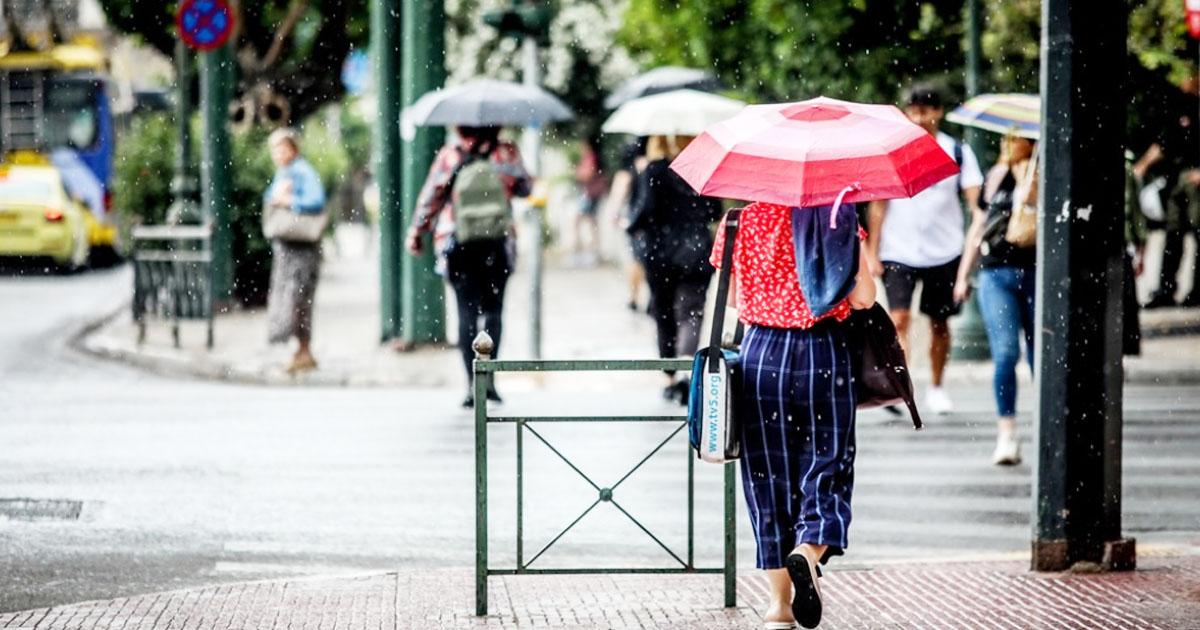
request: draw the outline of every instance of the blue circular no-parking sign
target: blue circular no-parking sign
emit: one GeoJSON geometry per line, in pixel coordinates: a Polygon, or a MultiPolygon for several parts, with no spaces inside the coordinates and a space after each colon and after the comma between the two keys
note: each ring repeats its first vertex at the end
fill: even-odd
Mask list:
{"type": "Polygon", "coordinates": [[[194,49],[205,51],[213,50],[225,44],[232,33],[234,25],[234,14],[229,4],[224,0],[182,0],[177,11],[176,22],[179,35],[186,45],[194,49]]]}

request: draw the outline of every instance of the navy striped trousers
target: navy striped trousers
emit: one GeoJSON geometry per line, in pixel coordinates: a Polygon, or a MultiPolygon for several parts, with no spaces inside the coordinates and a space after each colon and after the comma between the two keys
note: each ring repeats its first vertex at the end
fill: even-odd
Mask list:
{"type": "Polygon", "coordinates": [[[743,389],[741,417],[743,435],[741,465],[743,488],[757,542],[757,567],[764,569],[783,568],[786,556],[800,543],[828,545],[835,556],[847,545],[847,530],[851,519],[856,405],[850,352],[840,324],[820,321],[813,329],[779,329],[754,325],[749,328],[741,346],[743,389]]]}

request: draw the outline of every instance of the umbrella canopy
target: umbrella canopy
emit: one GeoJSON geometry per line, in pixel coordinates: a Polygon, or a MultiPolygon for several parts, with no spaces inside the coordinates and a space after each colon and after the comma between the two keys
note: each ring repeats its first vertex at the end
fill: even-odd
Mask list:
{"type": "Polygon", "coordinates": [[[1039,138],[1041,107],[1040,95],[1035,94],[983,94],[970,99],[947,115],[947,121],[1000,133],[1012,132],[1019,136],[1035,140],[1039,138]]]}
{"type": "Polygon", "coordinates": [[[674,66],[663,66],[646,72],[631,79],[622,84],[607,97],[604,104],[606,108],[613,109],[628,101],[645,96],[678,89],[686,88],[702,90],[715,90],[721,88],[721,84],[711,73],[697,69],[674,66]]]}
{"type": "Polygon", "coordinates": [[[402,114],[406,123],[419,126],[487,126],[528,125],[570,119],[574,115],[559,99],[543,89],[500,80],[479,78],[471,80],[461,85],[426,93],[402,114]]]}
{"type": "Polygon", "coordinates": [[[790,206],[810,207],[913,196],[927,187],[958,172],[958,167],[932,136],[910,121],[898,108],[890,105],[866,105],[821,97],[804,102],[747,106],[739,115],[710,127],[679,154],[670,167],[702,195],[777,203],[790,206]]]}
{"type": "Polygon", "coordinates": [[[627,133],[637,135],[698,135],[711,125],[734,116],[746,106],[744,102],[712,94],[689,89],[680,89],[631,100],[620,106],[604,124],[602,130],[609,133],[627,133]]]}

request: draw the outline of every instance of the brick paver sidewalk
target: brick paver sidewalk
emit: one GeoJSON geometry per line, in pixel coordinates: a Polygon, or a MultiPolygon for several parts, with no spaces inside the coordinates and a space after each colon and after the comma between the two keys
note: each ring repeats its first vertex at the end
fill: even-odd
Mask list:
{"type": "MultiPolygon", "coordinates": [[[[293,630],[477,628],[760,628],[766,585],[760,571],[740,577],[738,608],[722,608],[720,576],[514,576],[489,580],[491,614],[481,618],[473,616],[473,573],[460,569],[236,584],[77,604],[0,615],[0,628],[46,629],[286,629],[293,630]]],[[[1017,563],[915,565],[867,571],[830,571],[822,581],[827,610],[822,628],[832,629],[1118,629],[1200,629],[1200,556],[1145,557],[1138,572],[1105,574],[1033,574],[1017,563]]]]}

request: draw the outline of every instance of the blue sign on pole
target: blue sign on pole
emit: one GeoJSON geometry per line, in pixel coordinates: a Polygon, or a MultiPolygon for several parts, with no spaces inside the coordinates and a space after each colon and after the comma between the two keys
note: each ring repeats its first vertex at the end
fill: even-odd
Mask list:
{"type": "Polygon", "coordinates": [[[231,36],[234,25],[234,14],[229,4],[224,0],[185,0],[179,4],[176,19],[177,30],[184,43],[191,48],[203,51],[213,50],[225,44],[231,36]]]}

